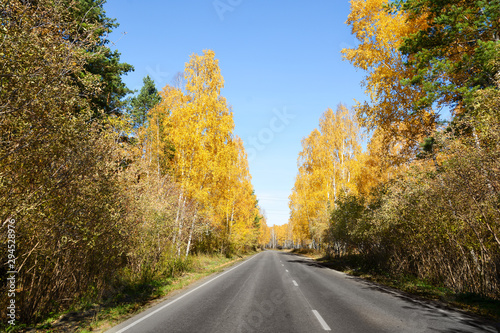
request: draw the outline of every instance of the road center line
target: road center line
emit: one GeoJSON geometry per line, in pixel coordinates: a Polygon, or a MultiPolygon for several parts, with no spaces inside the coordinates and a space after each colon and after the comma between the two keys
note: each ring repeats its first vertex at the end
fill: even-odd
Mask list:
{"type": "Polygon", "coordinates": [[[330,327],[328,325],[324,320],[320,314],[316,310],[312,310],[312,311],[318,320],[325,331],[331,331],[330,327]]]}
{"type": "Polygon", "coordinates": [[[298,287],[298,285],[296,281],[294,280],[292,280],[293,284],[298,287]]]}
{"type": "Polygon", "coordinates": [[[256,257],[258,255],[254,255],[253,257],[228,270],[208,281],[181,296],[174,300],[166,304],[144,316],[133,322],[132,323],[116,332],[117,333],[121,333],[125,331],[139,323],[155,314],[174,303],[192,293],[206,285],[210,283],[224,275],[237,268],[248,262],[256,257]]]}

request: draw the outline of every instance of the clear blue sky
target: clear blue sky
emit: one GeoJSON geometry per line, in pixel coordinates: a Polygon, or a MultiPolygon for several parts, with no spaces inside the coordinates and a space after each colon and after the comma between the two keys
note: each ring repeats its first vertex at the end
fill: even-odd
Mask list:
{"type": "Polygon", "coordinates": [[[356,40],[345,23],[349,10],[349,2],[345,0],[285,1],[251,0],[176,0],[150,1],[146,0],[109,0],[104,7],[109,17],[116,18],[120,25],[110,37],[121,54],[121,60],[135,66],[135,71],[123,78],[129,88],[139,90],[142,85],[142,78],[149,75],[155,80],[158,90],[171,83],[174,75],[182,71],[191,54],[210,49],[214,51],[225,80],[225,87],[222,93],[233,108],[236,134],[243,139],[248,153],[252,181],[261,207],[265,210],[269,225],[287,223],[289,214],[288,201],[297,171],[297,157],[301,147],[301,140],[317,127],[320,116],[330,106],[333,110],[340,102],[352,107],[354,99],[363,101],[365,97],[360,82],[365,74],[341,59],[340,50],[345,47],[355,47],[356,40]]]}

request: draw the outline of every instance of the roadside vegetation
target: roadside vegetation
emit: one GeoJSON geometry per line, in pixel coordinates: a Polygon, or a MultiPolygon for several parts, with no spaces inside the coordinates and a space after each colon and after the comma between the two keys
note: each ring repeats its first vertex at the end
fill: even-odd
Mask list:
{"type": "Polygon", "coordinates": [[[295,185],[289,198],[290,218],[287,225],[268,227],[253,190],[243,141],[235,134],[232,109],[221,93],[225,83],[213,50],[189,56],[184,72],[160,91],[148,76],[139,92],[130,91],[121,80],[134,67],[120,61],[120,53],[110,49],[108,35],[117,25],[103,10],[103,0],[7,0],[0,3],[0,229],[2,234],[0,260],[0,295],[0,306],[3,310],[15,300],[15,320],[0,312],[1,329],[17,330],[24,326],[61,324],[60,314],[74,312],[92,314],[89,329],[136,311],[166,293],[216,269],[236,256],[267,247],[320,253],[324,264],[408,291],[458,304],[499,319],[500,283],[500,1],[374,0],[351,0],[351,10],[347,22],[360,45],[342,51],[345,60],[366,73],[363,83],[368,100],[358,102],[351,110],[342,103],[324,112],[316,129],[303,139],[295,185]]]}
{"type": "MultiPolygon", "coordinates": [[[[104,296],[98,303],[94,297],[84,298],[64,312],[52,313],[43,321],[29,328],[29,329],[37,331],[76,332],[82,333],[87,332],[102,332],[140,312],[164,300],[175,292],[211,274],[219,272],[243,258],[255,252],[249,252],[242,255],[227,256],[214,254],[212,255],[202,254],[191,256],[187,259],[182,259],[170,264],[174,266],[168,275],[158,276],[146,282],[135,279],[129,276],[124,276],[117,280],[113,286],[113,291],[104,296]]],[[[28,328],[24,326],[21,331],[28,328]]]]}
{"type": "Polygon", "coordinates": [[[192,54],[174,86],[168,85],[159,93],[150,77],[144,78],[144,85],[140,92],[131,92],[122,81],[122,76],[133,70],[131,65],[121,62],[119,53],[110,49],[108,35],[117,25],[103,10],[103,0],[49,0],[27,1],[7,0],[0,3],[1,28],[0,33],[0,222],[2,236],[0,260],[0,307],[4,309],[14,301],[14,311],[0,313],[1,329],[13,329],[42,322],[57,314],[89,304],[123,303],[124,312],[151,298],[164,294],[170,287],[184,273],[206,274],[199,266],[208,261],[210,267],[236,255],[256,250],[265,221],[254,194],[246,156],[241,140],[235,135],[231,109],[220,92],[224,84],[215,54],[208,49],[201,55],[192,54]],[[135,300],[131,303],[124,302],[129,297],[135,300]]]}
{"type": "Polygon", "coordinates": [[[441,285],[419,278],[414,275],[398,275],[376,268],[368,262],[361,256],[356,254],[340,256],[325,255],[325,253],[317,250],[304,248],[292,249],[291,252],[311,258],[320,266],[343,272],[351,276],[361,278],[379,285],[389,287],[407,294],[409,297],[424,300],[437,301],[439,306],[447,306],[464,310],[496,322],[500,321],[500,300],[472,293],[458,293],[441,285]]]}
{"type": "Polygon", "coordinates": [[[500,295],[500,140],[500,2],[412,0],[395,1],[379,0],[351,0],[351,12],[347,21],[360,44],[355,48],[343,50],[344,59],[366,73],[364,84],[369,100],[358,102],[351,111],[341,104],[335,110],[327,109],[319,121],[319,127],[303,139],[298,161],[298,172],[289,203],[291,214],[289,224],[272,228],[270,240],[273,246],[316,251],[334,267],[374,279],[410,292],[457,302],[498,318],[500,295]],[[362,142],[367,142],[365,150],[361,149],[362,142]]]}

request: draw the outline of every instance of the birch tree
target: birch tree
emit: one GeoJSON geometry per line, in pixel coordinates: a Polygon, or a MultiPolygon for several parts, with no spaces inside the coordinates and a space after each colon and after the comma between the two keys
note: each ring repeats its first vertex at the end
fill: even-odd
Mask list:
{"type": "Polygon", "coordinates": [[[406,64],[410,59],[399,51],[404,39],[416,32],[427,27],[424,12],[410,20],[407,12],[401,11],[389,11],[387,7],[389,0],[351,0],[351,11],[346,22],[352,28],[352,32],[361,43],[355,48],[341,50],[345,58],[356,67],[368,72],[361,84],[366,87],[366,93],[369,97],[369,101],[356,103],[356,110],[362,125],[371,131],[377,128],[383,129],[380,133],[386,135],[384,141],[387,145],[383,156],[395,164],[399,164],[414,157],[418,151],[420,142],[434,131],[439,120],[439,110],[432,109],[432,105],[420,108],[416,107],[417,102],[425,96],[425,92],[422,86],[405,84],[405,80],[411,79],[415,73],[415,68],[406,64]]]}
{"type": "Polygon", "coordinates": [[[352,175],[352,170],[356,161],[356,156],[360,153],[359,138],[359,128],[355,118],[344,105],[340,104],[335,112],[328,108],[322,116],[319,123],[319,128],[312,131],[310,135],[302,140],[302,150],[299,154],[298,163],[298,173],[295,184],[290,197],[291,220],[294,232],[302,236],[307,233],[315,247],[321,243],[323,235],[328,226],[330,210],[334,208],[339,193],[351,193],[356,191],[352,175]]]}

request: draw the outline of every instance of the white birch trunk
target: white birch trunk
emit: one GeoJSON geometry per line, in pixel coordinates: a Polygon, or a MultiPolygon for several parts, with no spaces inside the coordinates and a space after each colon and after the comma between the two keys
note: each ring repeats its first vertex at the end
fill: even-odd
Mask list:
{"type": "Polygon", "coordinates": [[[193,217],[190,231],[188,239],[188,243],[187,244],[185,257],[187,258],[189,254],[191,242],[192,240],[192,236],[194,228],[196,218],[197,214],[196,212],[195,212],[193,217]]]}

